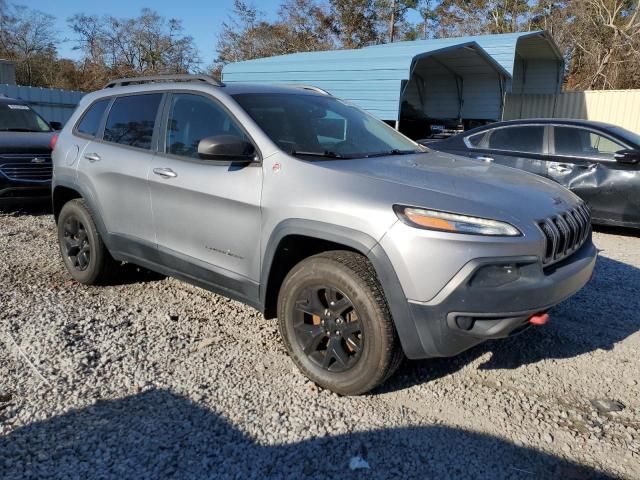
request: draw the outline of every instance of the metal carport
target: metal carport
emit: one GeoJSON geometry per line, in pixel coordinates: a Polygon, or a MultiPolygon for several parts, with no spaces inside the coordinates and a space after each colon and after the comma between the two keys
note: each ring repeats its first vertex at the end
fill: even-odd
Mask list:
{"type": "Polygon", "coordinates": [[[512,90],[521,93],[558,92],[562,76],[562,57],[546,32],[528,32],[515,34],[424,40],[377,45],[360,49],[297,53],[228,64],[223,69],[223,82],[246,82],[276,84],[303,84],[317,86],[336,96],[352,102],[380,118],[391,123],[401,122],[401,112],[409,105],[431,119],[498,120],[502,117],[504,94],[512,90]]]}

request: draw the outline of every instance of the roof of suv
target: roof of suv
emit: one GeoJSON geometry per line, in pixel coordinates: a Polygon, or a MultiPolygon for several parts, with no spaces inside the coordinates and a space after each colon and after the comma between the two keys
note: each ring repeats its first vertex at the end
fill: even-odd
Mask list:
{"type": "Polygon", "coordinates": [[[305,85],[272,85],[245,83],[234,83],[215,85],[212,83],[194,80],[195,81],[175,81],[171,79],[140,83],[134,83],[135,77],[130,80],[131,83],[122,85],[112,84],[93,93],[106,94],[111,95],[110,91],[121,92],[131,92],[153,90],[172,88],[188,89],[191,87],[199,87],[208,86],[212,88],[219,88],[228,95],[261,93],[284,94],[299,94],[303,92],[312,95],[329,95],[328,93],[316,87],[305,85]]]}

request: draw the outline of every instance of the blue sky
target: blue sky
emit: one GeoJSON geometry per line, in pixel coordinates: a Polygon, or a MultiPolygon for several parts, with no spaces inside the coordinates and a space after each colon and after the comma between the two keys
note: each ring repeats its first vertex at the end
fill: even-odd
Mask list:
{"type": "MultiPolygon", "coordinates": [[[[193,37],[203,62],[203,68],[211,65],[216,56],[215,48],[222,22],[227,18],[233,7],[233,0],[150,0],[143,2],[132,0],[110,0],[106,1],[94,0],[15,0],[11,3],[21,4],[56,16],[55,27],[60,38],[59,53],[61,57],[77,59],[80,54],[72,49],[75,45],[73,32],[68,28],[67,19],[77,13],[94,14],[102,15],[107,14],[119,17],[130,17],[138,15],[142,8],[149,7],[165,17],[181,19],[185,32],[193,37]]],[[[270,19],[275,18],[281,0],[249,0],[249,4],[256,6],[270,19]]],[[[415,11],[408,17],[413,21],[418,21],[419,17],[415,11]]]]}
{"type": "MultiPolygon", "coordinates": [[[[200,53],[204,66],[211,64],[216,56],[215,47],[222,22],[228,17],[233,5],[233,0],[153,0],[142,2],[131,0],[111,0],[107,1],[91,0],[34,0],[22,1],[18,0],[11,3],[26,5],[31,8],[43,11],[56,17],[55,27],[62,41],[59,46],[59,53],[61,57],[78,58],[78,52],[73,51],[74,43],[74,33],[68,28],[66,19],[77,13],[94,14],[102,15],[106,14],[122,17],[129,17],[136,16],[142,8],[148,7],[168,18],[176,18],[182,20],[185,32],[193,37],[200,53]]],[[[281,0],[261,0],[250,2],[266,13],[268,18],[274,18],[281,0]]]]}

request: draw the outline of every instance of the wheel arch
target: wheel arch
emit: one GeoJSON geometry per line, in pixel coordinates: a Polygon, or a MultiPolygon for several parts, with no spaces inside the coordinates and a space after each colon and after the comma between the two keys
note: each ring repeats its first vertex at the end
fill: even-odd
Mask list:
{"type": "Polygon", "coordinates": [[[92,216],[98,231],[108,248],[110,247],[110,239],[108,232],[100,214],[100,210],[94,197],[89,190],[70,180],[58,179],[54,184],[52,190],[52,199],[54,218],[56,222],[59,214],[64,204],[71,200],[78,198],[84,201],[92,216]]]}
{"type": "Polygon", "coordinates": [[[52,206],[54,218],[57,223],[57,221],[60,213],[64,205],[71,200],[79,198],[83,198],[80,192],[76,189],[63,185],[56,185],[53,190],[52,195],[52,206]]]}
{"type": "Polygon", "coordinates": [[[265,248],[262,263],[260,287],[260,303],[266,318],[275,318],[278,294],[283,281],[287,274],[294,265],[305,258],[329,250],[350,250],[366,256],[374,267],[386,298],[405,354],[410,357],[419,357],[423,350],[404,292],[390,260],[378,242],[368,234],[350,228],[304,219],[290,219],[282,222],[274,229],[265,248]]]}

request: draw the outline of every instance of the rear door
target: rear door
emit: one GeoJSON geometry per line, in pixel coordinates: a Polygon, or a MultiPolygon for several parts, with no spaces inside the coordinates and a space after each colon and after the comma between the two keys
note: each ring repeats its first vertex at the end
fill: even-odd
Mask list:
{"type": "Polygon", "coordinates": [[[547,127],[542,124],[532,124],[520,125],[500,127],[475,134],[465,138],[465,143],[469,149],[468,156],[483,161],[496,163],[524,170],[541,175],[546,175],[546,162],[548,150],[547,145],[547,127]]]}
{"type": "Polygon", "coordinates": [[[153,155],[153,149],[156,133],[156,122],[163,93],[149,93],[119,96],[113,100],[107,116],[102,135],[99,134],[86,145],[80,157],[78,172],[79,183],[89,186],[94,201],[100,210],[100,215],[109,233],[155,246],[155,235],[153,227],[150,196],[147,178],[153,155]]]}
{"type": "Polygon", "coordinates": [[[238,164],[231,161],[214,161],[201,159],[197,152],[199,141],[206,137],[218,135],[233,135],[250,140],[239,124],[220,102],[204,94],[174,92],[170,94],[166,101],[162,142],[158,156],[154,159],[150,174],[150,181],[155,229],[160,252],[173,258],[177,270],[206,277],[209,282],[247,294],[246,288],[253,288],[258,280],[261,215],[260,206],[262,183],[262,168],[259,162],[247,165],[238,164]]]}
{"type": "Polygon", "coordinates": [[[629,147],[606,133],[598,130],[581,127],[554,125],[551,139],[552,159],[548,165],[548,176],[571,190],[585,200],[591,207],[594,220],[606,223],[625,224],[640,223],[640,173],[638,165],[626,165],[617,163],[614,156],[615,152],[629,147]]]}

